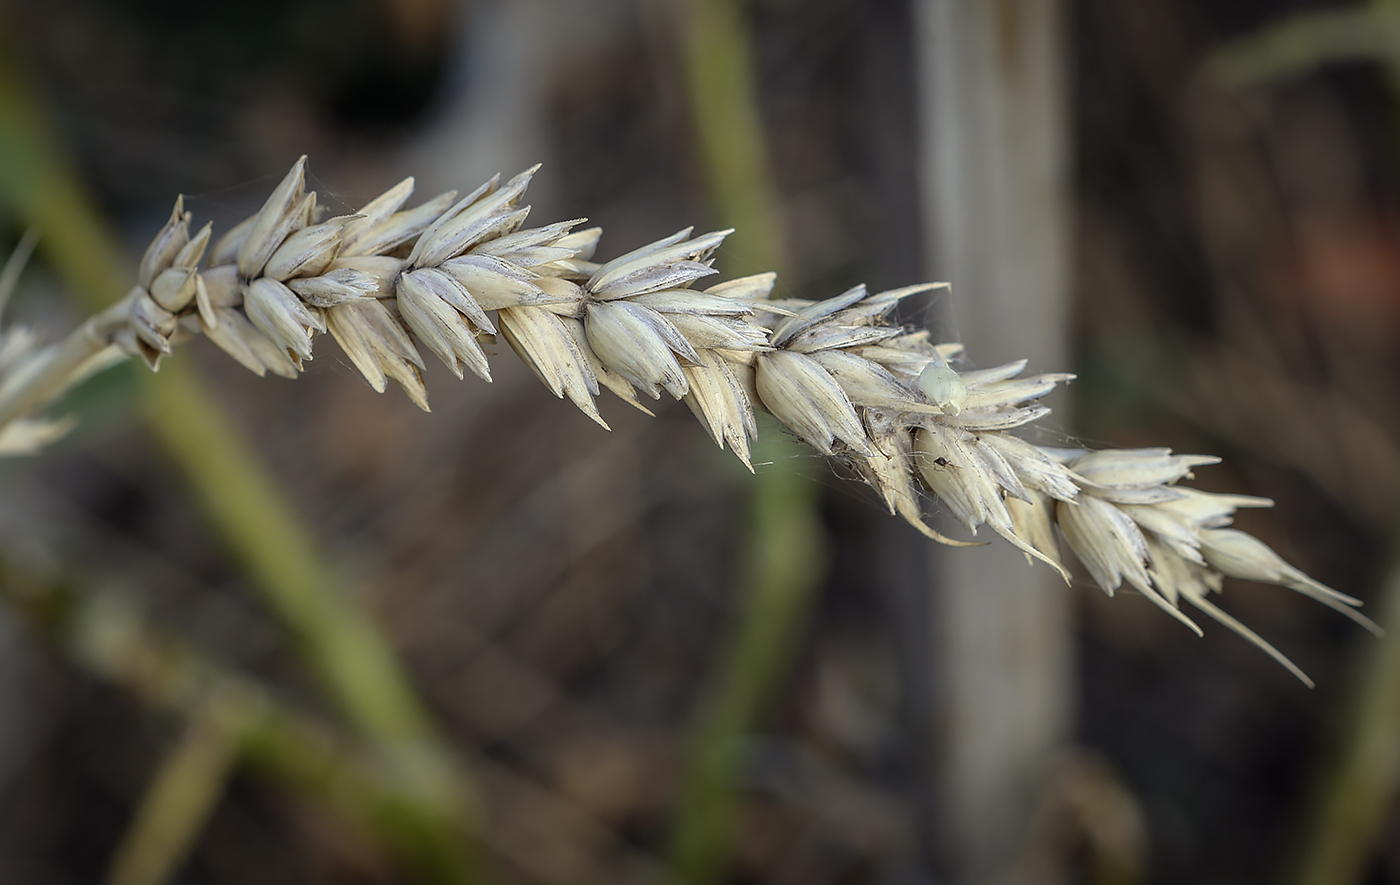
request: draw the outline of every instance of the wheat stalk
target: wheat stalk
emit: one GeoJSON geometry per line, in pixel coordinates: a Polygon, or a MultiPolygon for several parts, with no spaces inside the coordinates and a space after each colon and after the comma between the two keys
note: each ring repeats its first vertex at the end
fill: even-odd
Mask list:
{"type": "Polygon", "coordinates": [[[377,392],[394,379],[420,408],[428,409],[420,346],[439,358],[461,379],[467,370],[490,381],[486,344],[501,336],[551,391],[606,428],[595,403],[602,387],[646,412],[639,395],[684,399],[711,437],[750,466],[759,408],[828,457],[850,466],[878,492],[891,512],[941,544],[969,546],[937,532],[925,522],[922,500],[936,496],[973,534],[983,525],[1070,579],[1060,557],[1054,525],[1106,594],[1127,583],[1198,634],[1200,628],[1180,609],[1183,600],[1260,647],[1308,685],[1310,679],[1274,647],[1210,602],[1227,576],[1286,586],[1342,612],[1376,633],[1378,628],[1353,608],[1361,603],[1309,578],[1252,536],[1228,527],[1237,508],[1271,506],[1265,498],[1207,493],[1177,484],[1217,457],[1173,454],[1166,448],[1099,451],[1038,446],[1010,433],[1049,414],[1038,401],[1072,374],[1020,377],[1026,362],[958,372],[962,347],[892,323],[887,316],[902,299],[946,285],[934,283],[871,294],[862,285],[824,301],[770,298],[776,275],[761,274],[696,288],[714,273],[711,256],[729,231],[693,236],[690,228],[602,264],[592,261],[601,229],[574,230],[582,219],[529,228],[523,198],[534,167],[502,185],[496,177],[461,198],[451,191],[408,210],[414,180],[407,178],[351,215],[319,220],[315,193],[305,191],[303,156],[257,212],[212,244],[209,225],[194,233],[181,199],[141,260],[136,285],[122,301],[89,320],[61,344],[39,349],[22,329],[9,329],[0,345],[0,453],[30,451],[60,435],[65,427],[35,416],[47,403],[117,354],[139,355],[154,371],[176,343],[201,333],[254,373],[297,377],[318,335],[328,331],[377,392]]]}

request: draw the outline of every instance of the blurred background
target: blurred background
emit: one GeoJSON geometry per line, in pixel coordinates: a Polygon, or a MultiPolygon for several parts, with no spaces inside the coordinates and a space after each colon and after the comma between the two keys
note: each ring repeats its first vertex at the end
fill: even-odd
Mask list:
{"type": "MultiPolygon", "coordinates": [[[[742,219],[714,144],[744,143],[743,123],[706,122],[706,95],[732,110],[751,100],[761,139],[739,193],[763,196],[752,226],[776,232],[765,246],[739,236],[716,255],[726,278],[781,267],[780,296],[824,299],[862,281],[875,290],[946,278],[954,288],[902,317],[968,347],[979,367],[1029,354],[1032,371],[1077,371],[1042,440],[1221,454],[1196,485],[1277,499],[1274,510],[1241,513],[1239,523],[1317,579],[1385,613],[1400,469],[1400,145],[1394,121],[1400,33],[1393,4],[1220,0],[1162,3],[909,0],[755,0],[747,3],[530,0],[249,0],[185,5],[158,0],[12,0],[0,6],[6,95],[39,109],[55,151],[125,247],[119,290],[176,196],[217,234],[252,212],[301,153],[323,204],[345,213],[411,173],[420,199],[543,163],[528,196],[534,223],[581,217],[602,226],[604,260],[693,224],[708,230],[742,219]]],[[[501,346],[490,386],[429,365],[430,415],[395,390],[376,396],[329,340],[298,381],[256,378],[199,340],[161,368],[195,367],[329,562],[346,610],[370,612],[475,797],[476,881],[549,885],[602,882],[863,883],[1400,883],[1400,688],[1384,646],[1347,621],[1281,588],[1229,583],[1222,604],[1315,678],[1311,692],[1242,638],[1211,624],[1201,640],[1130,592],[1108,600],[1086,579],[1017,596],[991,548],[939,551],[812,453],[769,455],[752,478],[674,402],[648,417],[604,396],[608,434],[546,390],[501,346]],[[811,583],[766,635],[747,599],[756,482],[813,489],[811,583]],[[706,781],[702,759],[725,719],[711,702],[747,665],[765,669],[722,777],[706,781]],[[735,653],[740,636],[772,636],[773,660],[756,663],[735,653]],[[676,834],[708,814],[725,836],[690,844],[676,834]],[[695,781],[733,783],[727,806],[696,798],[695,781]]],[[[392,820],[344,814],[337,781],[235,762],[189,775],[191,716],[160,698],[160,660],[115,670],[102,655],[119,646],[22,605],[36,585],[59,583],[118,622],[148,625],[334,733],[342,720],[239,553],[150,432],[143,366],[126,364],[87,384],[64,404],[83,424],[44,456],[0,464],[0,530],[11,606],[0,610],[0,881],[40,885],[156,881],[214,885],[460,881],[418,866],[392,820]],[[115,876],[162,782],[207,785],[161,874],[115,876]]],[[[8,317],[62,335],[87,313],[43,254],[27,270],[8,317]]],[[[6,252],[35,219],[10,189],[0,215],[6,252]]]]}

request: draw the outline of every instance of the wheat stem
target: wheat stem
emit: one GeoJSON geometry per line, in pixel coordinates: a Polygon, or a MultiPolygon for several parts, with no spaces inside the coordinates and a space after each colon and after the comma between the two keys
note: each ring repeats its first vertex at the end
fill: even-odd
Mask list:
{"type": "Polygon", "coordinates": [[[103,310],[81,325],[59,345],[42,353],[29,368],[29,372],[22,383],[6,386],[0,393],[0,427],[43,409],[85,377],[85,368],[110,347],[112,335],[129,323],[129,304],[120,302],[103,310]]]}

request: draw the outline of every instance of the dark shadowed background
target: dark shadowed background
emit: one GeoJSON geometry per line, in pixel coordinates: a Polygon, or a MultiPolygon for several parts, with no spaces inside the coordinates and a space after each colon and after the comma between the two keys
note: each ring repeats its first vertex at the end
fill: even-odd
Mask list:
{"type": "MultiPolygon", "coordinates": [[[[490,386],[429,366],[430,415],[394,389],[377,396],[328,340],[300,380],[256,379],[203,341],[171,358],[199,363],[358,598],[379,617],[446,735],[475,771],[484,811],[512,834],[492,847],[491,881],[550,884],[617,882],[665,845],[685,737],[733,611],[749,477],[675,402],[648,417],[604,397],[608,434],[546,390],[501,346],[490,386]]],[[[1274,510],[1241,513],[1239,523],[1326,585],[1378,603],[1400,483],[1400,157],[1392,67],[1366,58],[1234,79],[1208,66],[1237,41],[1300,11],[1349,7],[1326,2],[1074,0],[1063,10],[1071,152],[1073,366],[1078,375],[1052,426],[1094,446],[1163,445],[1225,457],[1197,485],[1276,498],[1274,510]]],[[[299,154],[310,154],[311,187],[339,214],[413,173],[421,198],[544,162],[529,195],[532,223],[585,216],[605,229],[599,254],[607,259],[689,225],[713,226],[681,69],[680,17],[663,3],[386,0],[181,4],[156,0],[10,0],[0,22],[88,186],[137,256],[178,195],[217,233],[252,212],[299,154]]],[[[1072,740],[1052,758],[1018,881],[1198,885],[1287,881],[1370,636],[1283,588],[1231,583],[1221,604],[1289,655],[1319,683],[1311,692],[1239,636],[1209,624],[1200,640],[1132,593],[1106,600],[1083,576],[1074,587],[1072,740]]],[[[932,633],[908,626],[911,599],[935,593],[922,538],[814,455],[759,466],[819,482],[831,562],[790,673],[745,756],[740,827],[727,882],[784,885],[950,882],[931,777],[938,767],[939,701],[926,689],[932,633]]],[[[943,274],[922,255],[914,10],[904,0],[759,0],[744,6],[789,257],[779,294],[821,299],[862,281],[878,291],[943,274]]],[[[137,603],[154,621],[311,711],[325,705],[172,470],[135,420],[138,365],[120,366],[72,398],[83,426],[44,456],[0,464],[0,533],[7,555],[53,564],[137,603]]],[[[100,883],[173,728],[0,610],[0,881],[54,885],[100,883]]],[[[292,793],[248,772],[236,774],[176,882],[217,885],[405,882],[378,846],[292,793]]],[[[82,316],[39,262],[27,271],[11,313],[60,335],[82,316]]],[[[1400,817],[1392,801],[1361,882],[1400,883],[1400,817]]],[[[0,207],[0,240],[7,251],[24,229],[9,207],[0,207]]],[[[721,248],[715,265],[730,277],[767,269],[732,265],[721,248]]],[[[942,315],[926,305],[904,318],[915,324],[942,315]]]]}

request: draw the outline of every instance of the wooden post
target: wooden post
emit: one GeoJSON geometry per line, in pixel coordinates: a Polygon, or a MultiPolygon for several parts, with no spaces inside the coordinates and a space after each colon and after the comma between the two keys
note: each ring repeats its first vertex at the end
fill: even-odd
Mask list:
{"type": "MultiPolygon", "coordinates": [[[[920,82],[921,166],[927,253],[933,277],[952,282],[950,339],[958,332],[976,366],[985,368],[1025,356],[1032,372],[1067,368],[1066,318],[1069,230],[1062,4],[1056,0],[916,0],[916,35],[920,82]]],[[[1068,591],[1048,567],[1028,565],[1023,554],[996,540],[987,548],[936,551],[932,636],[938,733],[933,790],[941,814],[936,841],[954,883],[1014,882],[1052,753],[1067,738],[1072,694],[1068,591]]]]}

